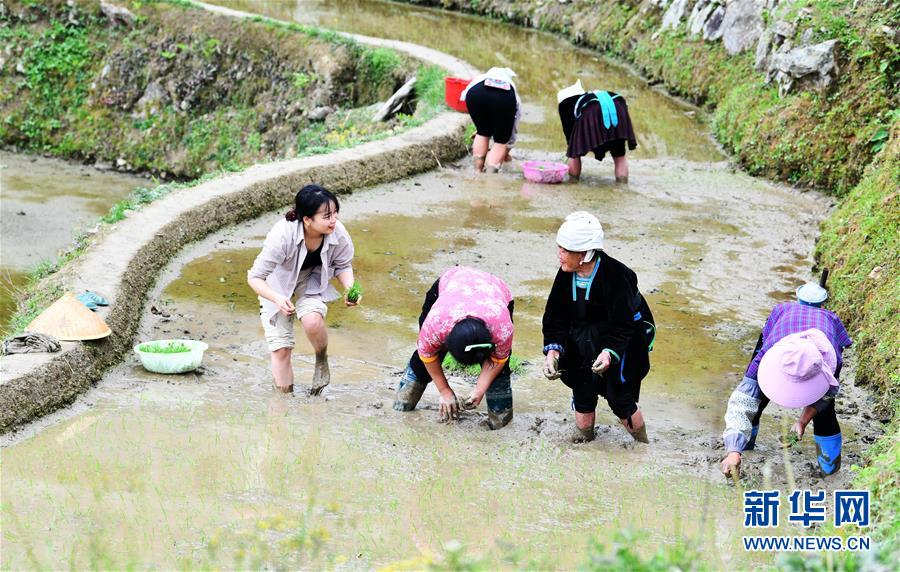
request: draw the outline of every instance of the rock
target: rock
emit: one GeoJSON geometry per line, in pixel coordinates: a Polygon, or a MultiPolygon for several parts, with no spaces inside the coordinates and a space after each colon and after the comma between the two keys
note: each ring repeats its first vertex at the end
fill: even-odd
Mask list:
{"type": "Polygon", "coordinates": [[[830,86],[838,74],[837,59],[837,40],[830,40],[816,45],[797,48],[784,53],[779,53],[772,56],[769,71],[769,80],[775,79],[778,83],[780,92],[783,95],[789,92],[796,84],[809,85],[821,89],[830,86]]]}
{"type": "Polygon", "coordinates": [[[687,8],[688,0],[674,0],[664,14],[661,27],[662,30],[669,29],[676,29],[684,16],[687,8]]]}
{"type": "Polygon", "coordinates": [[[875,280],[879,279],[883,270],[883,266],[877,266],[873,268],[873,270],[868,274],[868,278],[871,279],[875,280]]]}
{"type": "Polygon", "coordinates": [[[710,15],[705,24],[703,30],[703,40],[716,41],[722,37],[722,24],[725,14],[725,7],[719,4],[710,15]]]}
{"type": "Polygon", "coordinates": [[[800,40],[800,46],[807,46],[811,44],[813,39],[814,33],[815,33],[813,28],[807,28],[801,33],[800,40]]]}
{"type": "Polygon", "coordinates": [[[122,24],[126,26],[133,26],[136,20],[135,16],[130,11],[123,7],[116,6],[105,2],[101,0],[100,5],[101,11],[109,20],[113,25],[122,24]]]}
{"type": "Polygon", "coordinates": [[[722,25],[722,38],[726,51],[732,55],[740,53],[747,49],[758,41],[764,30],[764,25],[762,17],[762,13],[765,6],[765,0],[735,0],[727,5],[722,25]]]}
{"type": "Polygon", "coordinates": [[[16,72],[22,75],[26,75],[27,71],[22,61],[18,61],[15,67],[16,72]]]}
{"type": "Polygon", "coordinates": [[[792,40],[796,31],[796,22],[789,22],[784,20],[780,20],[762,34],[757,47],[755,61],[755,68],[759,71],[763,71],[768,69],[770,65],[770,57],[771,53],[786,53],[793,47],[792,40]]]}
{"type": "Polygon", "coordinates": [[[315,108],[308,113],[308,120],[317,122],[320,121],[324,121],[328,116],[334,113],[335,109],[330,106],[321,106],[315,108]]]}
{"type": "Polygon", "coordinates": [[[132,116],[136,118],[145,118],[152,115],[156,115],[165,105],[168,99],[168,93],[158,81],[152,81],[147,86],[139,100],[136,102],[132,116]]]}
{"type": "Polygon", "coordinates": [[[781,37],[784,39],[792,39],[796,31],[797,23],[794,21],[778,20],[772,27],[772,32],[776,35],[781,37]]]}
{"type": "Polygon", "coordinates": [[[754,68],[758,71],[762,71],[768,68],[768,59],[770,48],[772,44],[772,39],[773,35],[771,31],[766,30],[759,39],[756,50],[754,64],[754,68]]]}
{"type": "Polygon", "coordinates": [[[713,0],[698,0],[694,6],[687,24],[690,36],[695,37],[699,36],[703,31],[704,26],[717,5],[713,0]]]}

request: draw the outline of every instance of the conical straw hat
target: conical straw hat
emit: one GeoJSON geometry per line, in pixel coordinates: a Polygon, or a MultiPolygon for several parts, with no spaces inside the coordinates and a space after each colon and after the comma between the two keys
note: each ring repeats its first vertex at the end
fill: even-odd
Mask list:
{"type": "Polygon", "coordinates": [[[77,300],[72,292],[67,292],[30,323],[25,330],[48,335],[64,341],[76,341],[91,340],[103,338],[111,334],[111,330],[101,317],[90,310],[83,304],[77,300]]]}

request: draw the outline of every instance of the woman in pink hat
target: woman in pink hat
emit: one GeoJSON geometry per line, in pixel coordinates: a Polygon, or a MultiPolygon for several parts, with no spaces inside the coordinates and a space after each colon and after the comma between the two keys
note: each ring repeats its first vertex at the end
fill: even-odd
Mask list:
{"type": "Polygon", "coordinates": [[[743,380],[731,395],[725,417],[726,428],[723,434],[727,453],[721,464],[721,470],[727,476],[738,473],[742,451],[754,449],[761,415],[770,400],[785,407],[804,408],[791,430],[801,438],[809,421],[813,422],[818,464],[826,476],[839,470],[842,438],[834,407],[834,399],[839,389],[838,378],[842,365],[842,351],[853,343],[837,315],[814,304],[800,302],[782,303],[775,307],[766,322],[743,380]]]}

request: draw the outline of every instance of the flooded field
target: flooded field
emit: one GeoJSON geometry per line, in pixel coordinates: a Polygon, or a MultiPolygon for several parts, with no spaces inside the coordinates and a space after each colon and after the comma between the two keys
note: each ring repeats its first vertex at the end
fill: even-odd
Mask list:
{"type": "MultiPolygon", "coordinates": [[[[449,553],[493,567],[574,569],[586,561],[594,539],[608,546],[622,529],[641,533],[635,549],[643,555],[685,541],[695,544],[711,569],[740,569],[771,563],[772,556],[742,551],[742,496],[717,473],[724,409],[769,309],[809,276],[813,238],[827,206],[821,198],[747,177],[725,164],[691,109],[648,89],[636,78],[550,36],[474,19],[373,2],[230,4],[371,35],[386,34],[450,51],[477,63],[486,53],[520,71],[527,120],[516,160],[558,158],[561,146],[552,92],[571,78],[527,73],[551,52],[574,58],[588,75],[629,95],[641,145],[631,161],[631,185],[613,185],[611,164],[588,161],[581,183],[545,187],[524,182],[515,163],[499,176],[474,176],[466,160],[419,176],[342,197],[341,217],[356,245],[354,268],[366,293],[359,309],[332,304],[328,314],[332,383],[319,398],[305,397],[315,361],[300,330],[294,360],[296,395],[273,394],[268,354],[246,273],[266,233],[282,214],[276,212],[216,234],[182,252],[164,272],[146,308],[139,339],[187,337],[210,343],[203,372],[168,377],[148,374],[131,355],[74,406],[4,439],[2,568],[122,567],[418,568],[449,553]],[[554,236],[563,216],[574,210],[591,210],[605,225],[607,252],[635,270],[660,328],[641,398],[651,444],[635,444],[600,400],[597,441],[577,446],[565,442],[573,425],[569,389],[540,375],[540,318],[557,267],[554,236]],[[516,299],[516,335],[512,352],[528,362],[513,381],[515,419],[499,432],[483,428],[484,406],[450,425],[437,423],[437,393],[430,385],[416,412],[399,413],[390,408],[399,374],[415,344],[418,316],[425,292],[443,269],[456,264],[480,267],[504,278],[516,299]]],[[[750,485],[787,486],[792,478],[810,488],[839,488],[849,482],[849,470],[827,481],[817,478],[811,438],[785,456],[777,444],[792,413],[772,406],[763,420],[758,450],[746,456],[750,485]]],[[[866,398],[851,386],[838,411],[845,432],[844,466],[856,462],[870,435],[857,405],[866,398]]],[[[455,376],[450,381],[461,394],[471,381],[455,376]]],[[[800,529],[783,525],[777,534],[799,534],[800,529]]]]}
{"type": "Polygon", "coordinates": [[[70,246],[75,233],[96,222],[97,218],[107,213],[112,204],[127,197],[137,187],[149,184],[146,178],[106,171],[46,158],[0,152],[0,216],[3,222],[0,237],[3,245],[0,256],[0,329],[8,321],[15,309],[15,294],[26,282],[28,272],[42,262],[55,260],[59,250],[70,246]]]}

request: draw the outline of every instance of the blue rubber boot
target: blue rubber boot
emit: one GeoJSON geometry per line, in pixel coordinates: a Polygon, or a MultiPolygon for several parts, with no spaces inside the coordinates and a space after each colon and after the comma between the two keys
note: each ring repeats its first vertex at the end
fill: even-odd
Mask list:
{"type": "Polygon", "coordinates": [[[817,452],[817,461],[825,476],[832,475],[840,469],[841,461],[842,437],[841,433],[831,436],[814,436],[817,452]]]}
{"type": "Polygon", "coordinates": [[[412,411],[420,400],[426,388],[426,384],[418,381],[416,376],[411,367],[408,365],[398,385],[394,404],[393,408],[398,411],[412,411]]]}
{"type": "Polygon", "coordinates": [[[749,440],[743,450],[754,450],[755,448],[756,441],[759,430],[759,425],[757,425],[752,427],[751,436],[749,440]]]}

